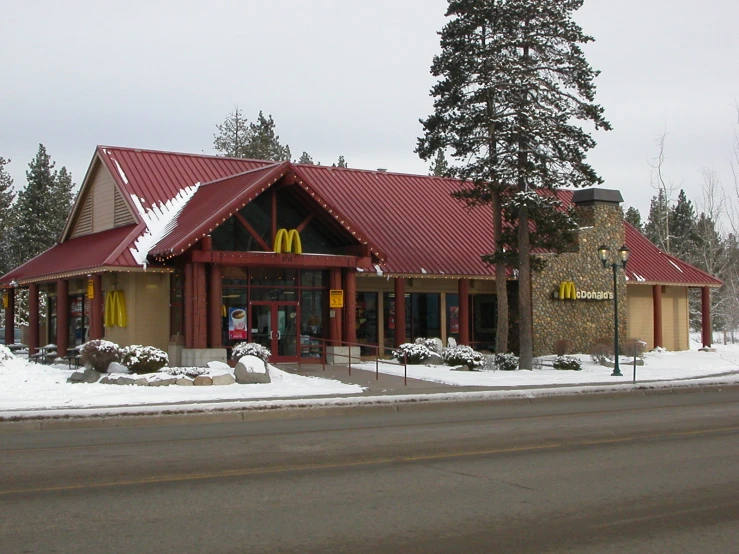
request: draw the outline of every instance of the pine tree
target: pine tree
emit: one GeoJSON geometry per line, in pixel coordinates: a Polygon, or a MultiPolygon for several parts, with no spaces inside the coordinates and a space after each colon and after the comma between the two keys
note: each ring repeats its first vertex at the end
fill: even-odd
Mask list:
{"type": "Polygon", "coordinates": [[[214,148],[219,155],[231,157],[248,158],[247,151],[249,143],[249,129],[247,121],[242,112],[237,105],[227,117],[223,124],[217,125],[218,133],[214,135],[214,148]]]}
{"type": "Polygon", "coordinates": [[[451,174],[472,184],[462,189],[460,197],[472,205],[494,203],[496,187],[516,186],[523,195],[516,196],[519,297],[520,365],[524,368],[532,368],[533,336],[531,313],[531,244],[529,232],[529,204],[534,201],[530,192],[538,188],[577,187],[599,184],[602,180],[585,160],[586,152],[595,146],[595,140],[581,128],[581,122],[590,121],[597,128],[610,129],[601,107],[594,103],[596,72],[587,63],[580,45],[592,41],[572,19],[573,12],[582,6],[583,0],[551,0],[545,3],[526,0],[449,0],[446,16],[450,19],[441,32],[441,53],[434,58],[431,73],[441,80],[430,90],[434,100],[434,113],[423,121],[424,135],[418,142],[417,152],[426,162],[440,150],[447,150],[458,163],[449,169],[451,174]]]}
{"type": "Polygon", "coordinates": [[[340,155],[338,159],[337,163],[332,164],[332,167],[345,168],[349,167],[348,166],[343,155],[340,155]]]}
{"type": "Polygon", "coordinates": [[[647,222],[644,228],[644,233],[647,238],[665,252],[670,252],[669,229],[669,216],[670,208],[667,198],[661,188],[657,195],[652,198],[647,222]]]}
{"type": "Polygon", "coordinates": [[[5,168],[9,164],[11,160],[0,157],[0,214],[4,214],[0,220],[0,275],[3,275],[12,269],[10,257],[10,235],[13,225],[13,212],[12,208],[15,197],[15,193],[13,189],[13,180],[5,168]]]}
{"type": "Polygon", "coordinates": [[[670,242],[672,246],[672,254],[680,258],[690,262],[694,258],[697,245],[696,226],[696,215],[691,201],[688,199],[684,190],[680,190],[676,204],[671,208],[669,216],[668,223],[670,242]]]}
{"type": "Polygon", "coordinates": [[[275,134],[275,122],[270,114],[266,119],[260,110],[256,123],[249,124],[249,139],[248,146],[246,150],[248,157],[261,160],[282,161],[289,161],[291,158],[291,153],[288,145],[281,145],[279,141],[279,136],[275,134]]]}
{"type": "Polygon", "coordinates": [[[449,164],[447,161],[443,150],[439,149],[432,163],[429,168],[429,175],[440,177],[448,176],[449,172],[449,164]]]}
{"type": "Polygon", "coordinates": [[[641,215],[638,209],[633,207],[629,207],[626,212],[624,217],[625,221],[630,224],[640,232],[643,233],[643,224],[641,220],[641,215]]]}
{"type": "Polygon", "coordinates": [[[314,165],[314,163],[313,159],[308,153],[304,151],[298,161],[298,163],[308,165],[314,165]]]}

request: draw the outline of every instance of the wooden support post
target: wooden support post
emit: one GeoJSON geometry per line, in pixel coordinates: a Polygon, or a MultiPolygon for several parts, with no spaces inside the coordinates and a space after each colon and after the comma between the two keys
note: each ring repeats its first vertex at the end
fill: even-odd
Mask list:
{"type": "Polygon", "coordinates": [[[356,279],[357,273],[356,269],[350,269],[345,270],[344,281],[344,294],[345,298],[344,321],[344,340],[349,343],[355,344],[357,339],[356,334],[357,325],[356,314],[356,279]]]}
{"type": "Polygon", "coordinates": [[[405,279],[396,276],[394,286],[395,284],[395,348],[406,342],[405,332],[406,328],[405,322],[406,318],[405,311],[405,279]]]}
{"type": "Polygon", "coordinates": [[[208,308],[209,314],[210,348],[220,348],[223,346],[222,342],[222,327],[223,323],[222,316],[222,269],[220,265],[216,264],[211,264],[210,269],[210,282],[208,308]]]}
{"type": "Polygon", "coordinates": [[[459,339],[458,343],[461,345],[470,345],[469,306],[469,279],[459,279],[458,284],[459,318],[459,339]]]}
{"type": "Polygon", "coordinates": [[[6,289],[8,303],[5,309],[5,344],[9,345],[14,343],[15,315],[15,288],[6,289]]]}
{"type": "Polygon", "coordinates": [[[655,348],[664,346],[663,342],[662,309],[662,285],[653,285],[653,347],[655,348]]]}
{"type": "Polygon", "coordinates": [[[702,346],[709,349],[712,345],[712,327],[711,316],[710,293],[710,287],[703,287],[702,290],[701,302],[702,314],[702,346]]]}
{"type": "Polygon", "coordinates": [[[185,348],[190,349],[194,348],[194,285],[193,264],[188,262],[185,266],[185,288],[183,301],[184,305],[185,331],[185,348]]]}
{"type": "Polygon", "coordinates": [[[29,356],[34,355],[40,345],[39,342],[39,291],[38,284],[29,284],[29,356]]]}
{"type": "Polygon", "coordinates": [[[69,342],[69,311],[68,282],[63,279],[59,279],[56,284],[56,316],[57,318],[56,333],[57,357],[63,357],[66,355],[69,342]]]}
{"type": "MultiPolygon", "coordinates": [[[[345,309],[341,308],[329,308],[334,315],[334,317],[329,319],[329,336],[330,346],[340,346],[340,342],[343,340],[342,333],[343,323],[342,313],[345,309]]],[[[342,288],[342,283],[341,268],[331,268],[329,271],[329,281],[331,290],[338,290],[342,288]]]]}
{"type": "Polygon", "coordinates": [[[101,274],[95,274],[92,276],[93,288],[93,297],[91,300],[91,312],[89,334],[89,338],[92,340],[102,339],[104,335],[103,317],[104,309],[104,300],[102,290],[102,278],[101,274]]]}
{"type": "Polygon", "coordinates": [[[208,339],[207,328],[208,313],[207,312],[207,294],[205,263],[193,263],[193,282],[194,286],[193,307],[193,348],[198,349],[203,349],[207,348],[208,339]]]}

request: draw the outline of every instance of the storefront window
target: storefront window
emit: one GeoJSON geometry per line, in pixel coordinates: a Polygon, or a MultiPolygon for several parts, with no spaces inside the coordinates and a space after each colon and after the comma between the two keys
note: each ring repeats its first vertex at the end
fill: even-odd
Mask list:
{"type": "MultiPolygon", "coordinates": [[[[378,345],[378,309],[377,311],[378,294],[373,292],[361,292],[356,294],[356,323],[357,327],[356,334],[358,342],[374,345],[378,345]]],[[[375,348],[361,347],[360,350],[361,355],[366,356],[375,355],[377,351],[375,348]]]]}
{"type": "Polygon", "coordinates": [[[301,357],[320,358],[323,352],[323,344],[322,340],[324,336],[324,311],[325,291],[321,290],[308,290],[301,291],[300,312],[301,325],[300,328],[300,335],[301,357]]]}
{"type": "Polygon", "coordinates": [[[409,341],[414,340],[419,337],[428,338],[437,338],[441,336],[440,308],[440,294],[410,294],[411,308],[409,311],[407,302],[406,307],[407,314],[410,313],[410,328],[407,333],[407,337],[409,341]]]}
{"type": "Polygon", "coordinates": [[[47,297],[48,313],[48,331],[47,344],[56,343],[57,341],[56,337],[57,329],[57,297],[47,297]]]}
{"type": "Polygon", "coordinates": [[[87,325],[85,315],[85,295],[74,295],[69,297],[69,346],[79,346],[87,341],[87,325]]]}
{"type": "Polygon", "coordinates": [[[497,319],[497,299],[496,295],[488,294],[481,294],[473,296],[473,319],[474,323],[472,331],[472,339],[473,345],[476,350],[482,350],[495,351],[495,343],[497,319]]]}

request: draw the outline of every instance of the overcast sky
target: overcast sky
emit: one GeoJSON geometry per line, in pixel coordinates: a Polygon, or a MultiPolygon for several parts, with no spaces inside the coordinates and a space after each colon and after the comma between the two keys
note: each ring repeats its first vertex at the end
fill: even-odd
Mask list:
{"type": "MultiPolygon", "coordinates": [[[[0,25],[2,64],[0,155],[13,160],[9,168],[17,186],[24,186],[27,165],[43,142],[58,167],[66,165],[79,185],[98,144],[211,154],[214,129],[237,104],[251,121],[261,110],[274,116],[281,142],[289,144],[295,159],[305,150],[325,165],[344,155],[350,167],[426,174],[429,166],[413,153],[422,126],[417,121],[431,113],[429,68],[445,18],[446,0],[177,0],[132,0],[110,3],[82,0],[4,0],[0,25]]],[[[654,190],[650,185],[650,162],[658,154],[657,137],[667,131],[665,171],[677,189],[685,188],[696,201],[700,196],[701,170],[715,168],[726,186],[733,183],[730,164],[733,134],[739,130],[735,103],[739,97],[739,1],[730,0],[588,0],[575,17],[597,41],[585,49],[590,63],[599,71],[598,98],[615,130],[594,135],[599,144],[589,158],[608,186],[622,190],[626,205],[638,206],[644,217],[654,190]]]]}

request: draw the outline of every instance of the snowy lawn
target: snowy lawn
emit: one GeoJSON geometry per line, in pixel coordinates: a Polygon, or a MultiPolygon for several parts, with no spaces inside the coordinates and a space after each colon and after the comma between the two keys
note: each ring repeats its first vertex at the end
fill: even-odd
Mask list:
{"type": "MultiPolygon", "coordinates": [[[[551,366],[554,356],[541,357],[544,368],[528,371],[453,371],[447,366],[407,365],[407,377],[458,386],[517,387],[525,386],[570,385],[608,383],[632,383],[633,366],[627,358],[620,358],[622,377],[611,377],[612,369],[593,363],[588,355],[576,355],[582,362],[583,369],[579,371],[556,370],[551,366]]],[[[636,368],[637,382],[681,380],[713,376],[729,372],[737,372],[731,378],[739,382],[739,344],[729,345],[716,345],[716,352],[704,352],[696,350],[677,352],[649,352],[644,355],[644,365],[636,368]]],[[[403,376],[404,366],[393,361],[380,362],[379,369],[381,373],[403,376]]],[[[361,369],[375,372],[375,362],[356,365],[361,369]]]]}
{"type": "Polygon", "coordinates": [[[270,366],[271,384],[261,384],[193,387],[175,386],[155,387],[76,383],[66,383],[67,379],[73,371],[68,369],[66,365],[53,365],[49,366],[28,362],[24,359],[17,358],[12,360],[0,361],[0,411],[123,406],[128,405],[181,404],[212,401],[234,401],[270,398],[300,398],[324,395],[357,394],[363,390],[360,386],[344,384],[338,381],[290,374],[270,366]]]}

